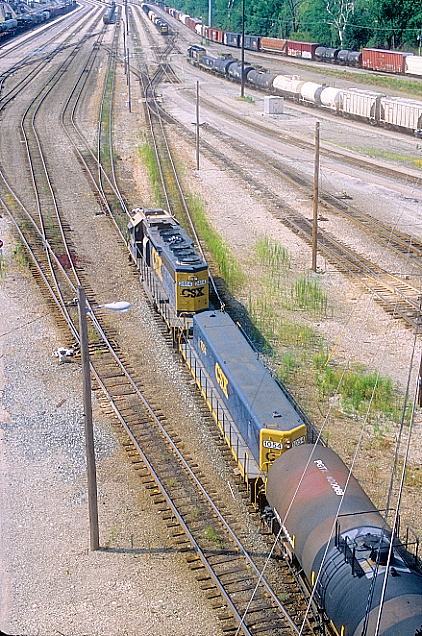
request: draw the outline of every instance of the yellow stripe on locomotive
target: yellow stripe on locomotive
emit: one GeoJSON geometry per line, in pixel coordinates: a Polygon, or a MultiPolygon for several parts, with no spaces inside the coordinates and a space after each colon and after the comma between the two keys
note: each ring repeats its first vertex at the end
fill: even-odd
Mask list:
{"type": "Polygon", "coordinates": [[[287,450],[295,446],[306,443],[306,427],[304,424],[288,431],[283,431],[272,429],[260,429],[260,449],[259,466],[261,471],[266,473],[277,458],[287,450]]]}

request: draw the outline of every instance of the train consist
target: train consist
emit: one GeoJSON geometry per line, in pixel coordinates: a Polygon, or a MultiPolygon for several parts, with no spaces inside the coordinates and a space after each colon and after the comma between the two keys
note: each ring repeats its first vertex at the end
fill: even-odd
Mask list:
{"type": "Polygon", "coordinates": [[[14,18],[10,18],[0,22],[0,45],[7,39],[41,24],[61,15],[67,13],[76,8],[77,5],[76,0],[70,0],[59,5],[51,6],[41,11],[30,13],[23,13],[14,18]]]}
{"type": "Polygon", "coordinates": [[[157,14],[155,12],[151,7],[151,6],[145,3],[142,3],[141,6],[143,10],[155,26],[161,35],[169,35],[171,32],[170,25],[157,14]]]}
{"type": "Polygon", "coordinates": [[[170,214],[162,210],[136,209],[128,226],[130,251],[150,300],[173,333],[173,340],[189,369],[235,459],[240,473],[248,486],[252,502],[259,507],[263,518],[276,534],[280,534],[284,553],[295,568],[321,621],[320,630],[340,636],[422,636],[422,572],[416,559],[391,531],[368,497],[337,455],[329,449],[313,442],[313,429],[303,412],[265,367],[241,330],[225,311],[210,309],[208,294],[209,284],[208,267],[185,232],[170,214]],[[384,596],[383,587],[384,579],[387,583],[384,596]],[[379,629],[375,627],[380,614],[379,629]]]}
{"type": "Polygon", "coordinates": [[[116,6],[115,2],[112,2],[108,9],[106,11],[103,16],[103,22],[105,25],[114,24],[116,23],[116,6]]]}
{"type": "MultiPolygon", "coordinates": [[[[322,62],[327,62],[335,64],[391,73],[404,73],[418,76],[422,76],[422,57],[406,52],[366,48],[360,52],[344,49],[326,47],[316,43],[305,42],[269,37],[249,35],[245,35],[244,48],[251,51],[266,52],[293,57],[322,62]]],[[[166,12],[203,38],[213,42],[240,49],[242,45],[242,37],[240,33],[229,32],[203,24],[201,20],[182,13],[176,9],[163,4],[163,8],[166,12]]]]}
{"type": "MultiPolygon", "coordinates": [[[[324,109],[347,118],[352,118],[376,125],[392,128],[421,137],[422,133],[422,102],[414,100],[388,96],[378,92],[365,90],[357,88],[337,88],[312,82],[302,81],[299,76],[278,75],[261,69],[257,70],[251,64],[244,62],[244,74],[245,82],[254,88],[282,96],[309,105],[324,109]]],[[[229,55],[215,56],[207,54],[205,47],[194,45],[187,49],[188,60],[194,65],[206,71],[212,72],[233,81],[240,82],[242,69],[240,61],[235,59],[229,55]]]]}

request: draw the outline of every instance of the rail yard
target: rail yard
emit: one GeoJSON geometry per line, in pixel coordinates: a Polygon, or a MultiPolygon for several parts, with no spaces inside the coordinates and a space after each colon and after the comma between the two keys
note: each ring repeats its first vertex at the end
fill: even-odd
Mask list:
{"type": "MultiPolygon", "coordinates": [[[[0,42],[0,239],[0,299],[1,481],[0,568],[4,576],[0,599],[1,631],[7,634],[166,634],[203,636],[225,634],[316,634],[419,635],[422,580],[416,536],[421,534],[421,411],[413,400],[421,356],[422,145],[418,137],[285,100],[280,115],[264,114],[264,94],[248,85],[246,99],[239,99],[239,86],[189,60],[189,47],[204,47],[218,60],[229,48],[195,34],[161,6],[153,5],[153,17],[140,2],[110,3],[82,0],[75,5],[57,3],[34,13],[28,30],[13,16],[8,19],[9,36],[0,42]],[[90,551],[83,424],[80,315],[77,299],[80,288],[85,290],[98,482],[100,550],[90,551]],[[321,128],[317,271],[311,272],[314,135],[317,120],[321,128]],[[363,399],[342,392],[344,380],[371,381],[363,399]],[[126,314],[107,312],[107,303],[124,300],[132,305],[126,314]],[[60,365],[58,347],[72,354],[60,365]],[[308,497],[318,482],[317,502],[308,497]]],[[[273,73],[281,72],[281,61],[264,59],[273,73]]]]}

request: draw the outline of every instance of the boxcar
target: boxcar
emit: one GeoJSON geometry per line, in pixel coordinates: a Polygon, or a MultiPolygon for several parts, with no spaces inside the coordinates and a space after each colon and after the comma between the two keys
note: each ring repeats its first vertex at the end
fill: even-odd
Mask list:
{"type": "MultiPolygon", "coordinates": [[[[245,35],[245,39],[244,46],[245,49],[257,51],[260,50],[260,37],[258,36],[245,35]]],[[[240,36],[240,47],[242,39],[240,36]]]]}
{"type": "Polygon", "coordinates": [[[314,59],[315,51],[320,45],[318,43],[314,43],[295,41],[287,40],[286,47],[286,52],[288,56],[299,57],[306,59],[314,59]]]}
{"type": "Polygon", "coordinates": [[[269,37],[260,37],[260,50],[265,51],[284,53],[286,52],[286,40],[282,39],[275,38],[269,37]]]}
{"type": "Polygon", "coordinates": [[[367,49],[362,49],[362,67],[372,70],[376,70],[397,73],[405,73],[405,67],[406,57],[413,54],[410,53],[386,50],[366,48],[367,49]]]}
{"type": "Polygon", "coordinates": [[[240,46],[240,38],[241,38],[240,34],[231,32],[223,32],[223,44],[234,47],[239,48],[240,46]]]}

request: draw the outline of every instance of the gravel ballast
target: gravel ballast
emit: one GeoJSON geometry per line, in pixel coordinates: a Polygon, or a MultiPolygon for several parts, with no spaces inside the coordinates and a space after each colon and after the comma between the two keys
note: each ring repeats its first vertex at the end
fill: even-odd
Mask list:
{"type": "MultiPolygon", "coordinates": [[[[98,635],[198,634],[211,635],[221,634],[215,613],[204,602],[204,598],[182,555],[176,551],[164,525],[122,450],[113,427],[96,406],[94,413],[99,496],[100,552],[88,552],[89,544],[81,390],[81,370],[78,362],[60,365],[52,353],[62,342],[46,305],[27,271],[15,265],[11,256],[13,240],[7,236],[7,272],[0,284],[0,389],[2,395],[0,441],[0,568],[2,575],[0,594],[0,630],[9,634],[63,634],[67,636],[98,635]]],[[[0,234],[4,239],[7,223],[3,218],[0,222],[0,234]]]]}

